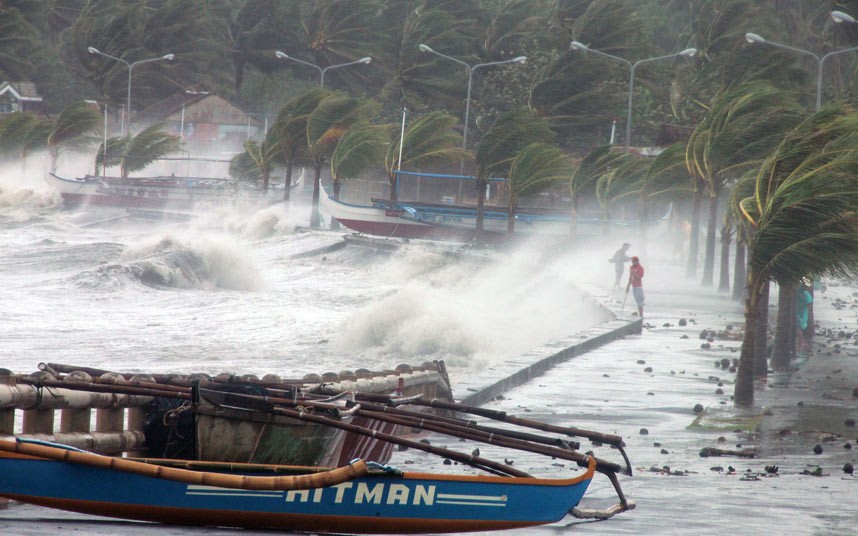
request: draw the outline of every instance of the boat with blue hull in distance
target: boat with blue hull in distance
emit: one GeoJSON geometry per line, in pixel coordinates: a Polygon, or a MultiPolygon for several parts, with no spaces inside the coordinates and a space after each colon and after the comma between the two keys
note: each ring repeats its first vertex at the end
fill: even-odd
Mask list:
{"type": "Polygon", "coordinates": [[[178,464],[168,461],[113,458],[43,442],[0,441],[0,496],[27,503],[100,516],[165,523],[333,533],[436,533],[508,529],[551,523],[560,520],[579,504],[594,474],[597,462],[591,457],[583,471],[571,479],[547,479],[506,476],[476,476],[409,472],[358,460],[345,467],[332,469],[244,464],[178,464]]]}
{"type": "MultiPolygon", "coordinates": [[[[374,199],[370,205],[363,205],[345,202],[332,198],[322,187],[321,202],[327,211],[344,226],[359,233],[388,238],[423,239],[466,243],[476,239],[477,208],[472,206],[374,199]]],[[[521,209],[514,214],[516,234],[546,237],[565,237],[571,234],[571,217],[568,211],[555,209],[521,209]]],[[[602,236],[607,233],[637,231],[640,226],[638,220],[615,220],[607,222],[597,217],[578,217],[575,232],[579,236],[602,236]]],[[[495,206],[487,206],[483,214],[483,239],[489,241],[502,240],[508,236],[508,211],[495,206]]],[[[666,230],[670,220],[670,207],[664,216],[654,219],[648,224],[649,232],[657,234],[666,230]]]]}

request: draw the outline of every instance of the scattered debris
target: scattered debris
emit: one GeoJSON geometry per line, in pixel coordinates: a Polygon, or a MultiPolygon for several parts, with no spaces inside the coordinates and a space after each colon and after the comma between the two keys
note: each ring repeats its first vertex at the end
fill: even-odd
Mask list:
{"type": "Polygon", "coordinates": [[[754,458],[755,456],[755,452],[751,450],[743,450],[739,451],[735,450],[728,450],[711,447],[704,447],[699,452],[700,457],[737,456],[735,457],[754,458]]]}

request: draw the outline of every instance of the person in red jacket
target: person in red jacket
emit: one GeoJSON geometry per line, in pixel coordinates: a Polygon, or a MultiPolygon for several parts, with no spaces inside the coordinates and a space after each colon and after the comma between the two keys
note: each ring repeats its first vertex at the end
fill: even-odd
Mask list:
{"type": "Polygon", "coordinates": [[[644,294],[642,284],[642,279],[644,275],[644,269],[637,256],[631,256],[631,266],[629,270],[629,280],[627,286],[626,293],[628,293],[630,287],[633,291],[633,295],[638,308],[639,317],[643,318],[644,294]]]}

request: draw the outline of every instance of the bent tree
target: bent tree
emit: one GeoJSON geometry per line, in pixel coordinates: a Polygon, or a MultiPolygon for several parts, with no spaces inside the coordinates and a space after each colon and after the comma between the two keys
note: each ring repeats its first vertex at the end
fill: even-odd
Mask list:
{"type": "Polygon", "coordinates": [[[747,277],[748,296],[745,305],[745,331],[734,392],[734,403],[738,406],[751,406],[754,401],[755,336],[761,301],[770,281],[786,282],[797,281],[803,276],[819,277],[826,276],[845,278],[855,273],[858,268],[858,152],[858,110],[844,104],[832,104],[812,115],[789,133],[756,173],[754,193],[739,202],[740,213],[750,226],[747,277]]]}

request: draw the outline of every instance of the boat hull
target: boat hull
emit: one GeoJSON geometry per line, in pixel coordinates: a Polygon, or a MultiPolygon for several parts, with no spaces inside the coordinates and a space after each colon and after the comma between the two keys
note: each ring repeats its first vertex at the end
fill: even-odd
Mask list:
{"type": "Polygon", "coordinates": [[[475,233],[473,229],[459,228],[447,228],[419,221],[412,221],[402,217],[403,209],[395,206],[371,206],[350,204],[331,198],[322,189],[321,200],[322,204],[332,217],[351,230],[369,235],[390,238],[418,239],[463,242],[468,242],[474,239],[475,233]]]}
{"type": "MultiPolygon", "coordinates": [[[[360,233],[387,238],[411,238],[463,242],[470,242],[476,238],[477,211],[475,207],[401,201],[397,202],[378,200],[372,205],[358,205],[346,203],[329,197],[322,188],[321,197],[322,203],[331,215],[346,227],[360,233]]],[[[569,236],[572,231],[571,216],[568,212],[552,209],[533,209],[528,211],[523,210],[514,214],[514,234],[519,235],[555,238],[569,236]]],[[[585,218],[579,217],[575,226],[575,236],[595,237],[603,236],[616,232],[638,231],[641,226],[639,221],[629,220],[604,221],[599,218],[585,218]]],[[[506,239],[509,235],[508,212],[492,205],[484,210],[482,240],[492,242],[506,239]]],[[[647,225],[654,232],[663,232],[667,227],[670,209],[663,218],[654,220],[647,225]]]]}
{"type": "Polygon", "coordinates": [[[87,176],[77,179],[64,178],[49,172],[46,180],[61,196],[66,206],[74,207],[90,205],[163,210],[189,210],[197,207],[202,203],[225,203],[246,195],[261,196],[261,194],[240,191],[234,182],[215,179],[184,179],[172,177],[138,178],[104,177],[87,176]]]}
{"type": "Polygon", "coordinates": [[[97,467],[1,451],[0,456],[0,496],[37,505],[94,515],[162,523],[321,532],[370,533],[396,533],[457,532],[517,528],[559,521],[579,503],[593,475],[595,461],[576,478],[560,480],[512,477],[442,475],[422,473],[374,473],[331,486],[291,491],[283,489],[249,490],[197,485],[102,467],[97,467]]]}

